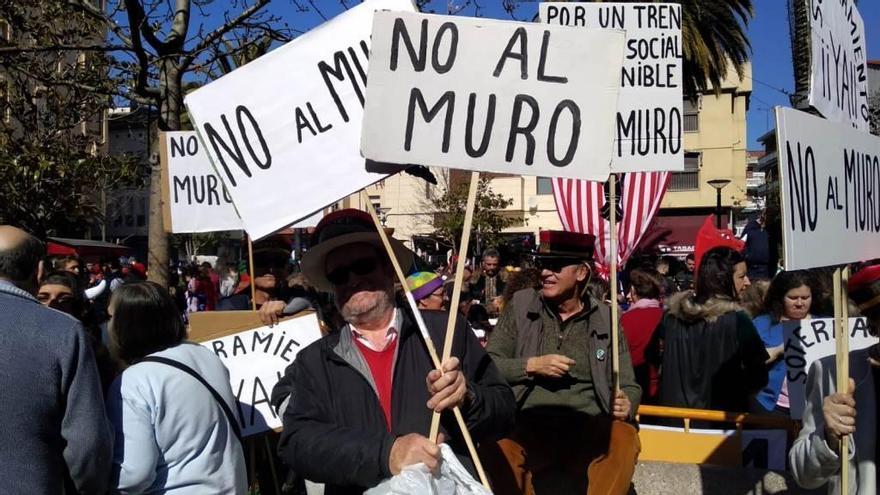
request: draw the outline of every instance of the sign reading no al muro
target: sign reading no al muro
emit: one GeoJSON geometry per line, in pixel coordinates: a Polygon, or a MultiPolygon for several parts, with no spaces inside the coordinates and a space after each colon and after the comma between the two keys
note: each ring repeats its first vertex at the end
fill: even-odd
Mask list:
{"type": "Polygon", "coordinates": [[[225,185],[249,235],[255,240],[296,222],[340,199],[386,177],[388,170],[368,169],[359,149],[373,15],[377,9],[414,10],[411,0],[368,0],[281,47],[187,95],[185,102],[216,172],[225,185]]]}
{"type": "Polygon", "coordinates": [[[784,261],[786,269],[791,270],[850,263],[880,257],[880,137],[851,129],[847,124],[836,123],[795,110],[786,108],[777,108],[777,139],[785,256],[784,261]]]}
{"type": "Polygon", "coordinates": [[[402,12],[377,12],[373,20],[372,49],[365,106],[361,151],[366,158],[382,162],[427,164],[469,170],[605,181],[610,173],[615,116],[623,54],[624,32],[617,30],[598,30],[402,12]]]}

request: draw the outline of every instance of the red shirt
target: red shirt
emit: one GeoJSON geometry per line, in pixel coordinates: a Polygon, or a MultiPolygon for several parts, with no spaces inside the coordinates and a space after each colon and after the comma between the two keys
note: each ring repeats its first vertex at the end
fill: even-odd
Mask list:
{"type": "Polygon", "coordinates": [[[391,422],[392,374],[395,352],[397,345],[398,339],[394,338],[383,350],[377,351],[370,348],[358,338],[353,338],[369,368],[375,384],[379,401],[384,413],[386,421],[386,426],[389,432],[391,431],[391,422]]]}

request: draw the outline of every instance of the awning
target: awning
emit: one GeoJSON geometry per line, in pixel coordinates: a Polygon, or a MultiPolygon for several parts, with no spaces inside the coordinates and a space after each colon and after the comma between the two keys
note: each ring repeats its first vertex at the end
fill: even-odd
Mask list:
{"type": "Polygon", "coordinates": [[[706,214],[700,215],[662,216],[656,217],[647,231],[639,247],[640,251],[651,251],[656,250],[666,255],[677,256],[684,256],[694,252],[696,236],[706,219],[706,214]]]}
{"type": "Polygon", "coordinates": [[[129,247],[104,241],[50,237],[49,236],[47,244],[47,255],[75,255],[81,258],[92,258],[96,260],[102,257],[124,256],[130,253],[131,249],[129,247]]]}

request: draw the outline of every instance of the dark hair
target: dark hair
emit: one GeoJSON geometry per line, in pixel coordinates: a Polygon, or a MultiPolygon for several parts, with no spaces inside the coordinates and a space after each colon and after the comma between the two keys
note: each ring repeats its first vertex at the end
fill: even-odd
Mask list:
{"type": "Polygon", "coordinates": [[[745,260],[741,253],[728,247],[718,247],[706,252],[701,260],[695,286],[695,300],[699,303],[704,303],[709,299],[715,297],[729,298],[734,300],[738,299],[734,283],[734,267],[745,260]]]}
{"type": "Polygon", "coordinates": [[[33,236],[27,235],[24,240],[10,249],[0,250],[0,278],[4,278],[11,281],[16,285],[29,282],[38,270],[40,260],[45,256],[45,245],[40,240],[33,236]]]}
{"type": "Polygon", "coordinates": [[[603,302],[611,298],[609,282],[598,276],[591,276],[586,285],[586,290],[584,296],[588,295],[600,302],[603,302]]]}
{"type": "Polygon", "coordinates": [[[779,322],[784,315],[784,297],[788,291],[802,286],[806,286],[810,289],[812,297],[817,297],[819,292],[816,288],[816,284],[815,279],[811,273],[805,270],[795,270],[793,271],[783,271],[776,275],[771,281],[764,300],[764,313],[769,314],[774,323],[779,322]]]}
{"type": "Polygon", "coordinates": [[[500,254],[498,250],[494,248],[489,248],[482,252],[482,254],[481,259],[492,258],[496,258],[500,259],[500,254]]]}
{"type": "Polygon", "coordinates": [[[695,256],[692,252],[685,257],[685,260],[695,260],[695,256]]]}
{"type": "Polygon", "coordinates": [[[61,270],[51,272],[42,279],[38,286],[38,291],[45,285],[58,285],[66,287],[70,289],[73,296],[73,303],[70,309],[70,314],[81,321],[84,319],[86,308],[85,295],[78,278],[71,272],[61,270]]]}
{"type": "Polygon", "coordinates": [[[639,298],[646,299],[659,299],[661,290],[661,283],[659,275],[655,272],[638,269],[634,269],[629,276],[629,282],[634,292],[639,298]]]}
{"type": "Polygon", "coordinates": [[[186,328],[171,295],[158,284],[146,281],[123,284],[113,292],[110,305],[113,314],[109,327],[112,347],[117,357],[128,363],[132,363],[147,355],[177,345],[186,338],[186,328]]]}
{"type": "Polygon", "coordinates": [[[78,256],[70,254],[65,255],[59,255],[51,256],[47,258],[47,265],[45,269],[50,269],[58,271],[66,270],[66,265],[71,261],[75,261],[79,262],[78,256]]]}

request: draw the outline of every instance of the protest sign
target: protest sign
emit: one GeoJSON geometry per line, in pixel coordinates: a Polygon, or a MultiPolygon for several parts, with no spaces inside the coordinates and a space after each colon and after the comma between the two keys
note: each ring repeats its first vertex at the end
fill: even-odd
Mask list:
{"type": "Polygon", "coordinates": [[[318,321],[314,313],[283,320],[272,328],[263,326],[256,312],[231,311],[227,312],[199,312],[190,315],[189,338],[208,348],[218,356],[229,371],[231,388],[238,401],[236,414],[244,437],[281,427],[281,418],[270,405],[270,397],[273,388],[283,375],[287,366],[293,362],[300,350],[321,337],[318,321]]]}
{"type": "Polygon", "coordinates": [[[870,116],[868,100],[868,74],[866,60],[867,55],[864,24],[856,5],[856,0],[822,1],[810,1],[811,65],[809,103],[828,119],[837,122],[845,123],[861,131],[870,132],[870,116]]]}
{"type": "MultiPolygon", "coordinates": [[[[835,335],[836,327],[832,318],[817,319],[783,322],[784,356],[791,417],[797,420],[801,419],[805,402],[805,386],[808,372],[813,362],[824,357],[835,355],[835,335]]],[[[849,318],[850,351],[864,349],[875,343],[877,339],[868,333],[868,322],[863,318],[849,318]]]]}
{"type": "Polygon", "coordinates": [[[199,140],[196,131],[181,131],[179,132],[165,132],[160,135],[160,158],[164,179],[162,183],[164,224],[166,231],[173,233],[192,233],[231,230],[238,230],[242,228],[241,220],[233,205],[231,197],[223,184],[218,178],[199,140]]]}
{"type": "Polygon", "coordinates": [[[185,102],[217,173],[226,186],[250,237],[257,239],[294,223],[320,209],[385,177],[386,173],[368,171],[359,148],[373,12],[377,9],[415,10],[410,0],[369,0],[258,59],[187,95],[185,102]]]}
{"type": "Polygon", "coordinates": [[[622,29],[626,31],[624,59],[620,82],[621,86],[616,115],[612,168],[613,172],[656,171],[684,171],[684,152],[682,144],[683,116],[681,9],[680,4],[636,3],[540,3],[539,12],[541,20],[546,24],[605,29],[622,29]]]}
{"type": "Polygon", "coordinates": [[[606,180],[610,171],[615,114],[623,50],[623,31],[597,30],[470,18],[381,11],[374,16],[373,47],[366,98],[361,149],[365,158],[390,163],[417,163],[479,171],[606,180]]]}
{"type": "Polygon", "coordinates": [[[848,263],[880,257],[880,138],[793,109],[777,108],[777,142],[782,211],[785,268],[789,270],[848,263]]]}

